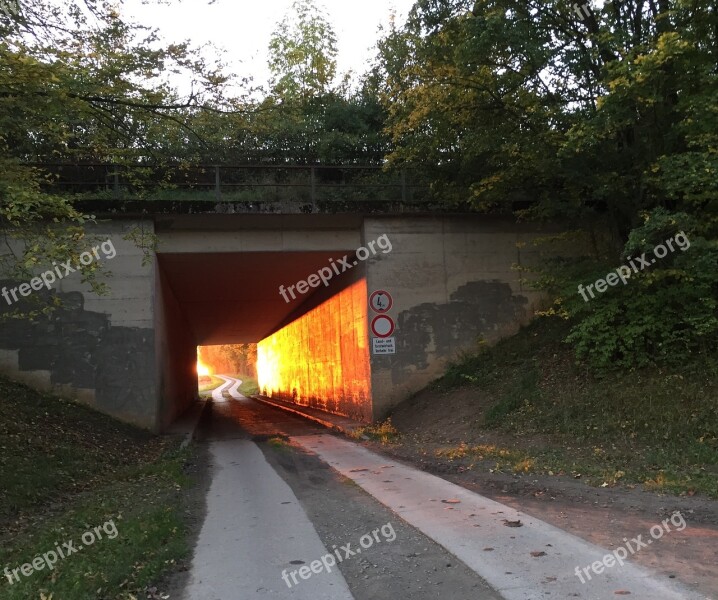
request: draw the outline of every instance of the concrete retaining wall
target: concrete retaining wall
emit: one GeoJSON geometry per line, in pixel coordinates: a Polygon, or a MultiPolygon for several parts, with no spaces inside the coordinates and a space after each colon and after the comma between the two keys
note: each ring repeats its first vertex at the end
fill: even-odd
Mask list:
{"type": "Polygon", "coordinates": [[[517,224],[513,221],[476,215],[455,217],[381,217],[364,219],[363,243],[385,234],[391,239],[392,253],[375,255],[367,264],[368,293],[381,289],[388,291],[395,301],[389,313],[396,323],[396,355],[371,356],[374,419],[382,419],[397,404],[442,374],[448,360],[457,357],[461,351],[475,349],[480,339],[492,342],[513,333],[530,320],[541,301],[541,295],[522,284],[521,275],[513,266],[535,262],[539,252],[530,242],[540,234],[536,228],[517,224]]]}
{"type": "MultiPolygon", "coordinates": [[[[111,240],[116,252],[113,258],[100,257],[112,275],[106,280],[110,288],[108,295],[98,296],[89,291],[79,272],[69,274],[54,285],[52,292],[62,300],[63,306],[49,316],[41,316],[34,320],[20,319],[3,323],[0,327],[0,369],[5,374],[39,389],[79,400],[101,411],[148,428],[154,427],[156,414],[155,356],[153,318],[153,290],[154,270],[152,266],[142,266],[143,253],[132,242],[122,239],[125,232],[141,223],[125,221],[88,226],[88,235],[97,237],[100,241],[111,240]]],[[[11,310],[2,301],[0,311],[11,310]]],[[[153,224],[145,222],[144,227],[151,231],[153,224]]],[[[12,284],[5,280],[0,286],[12,284]]]]}

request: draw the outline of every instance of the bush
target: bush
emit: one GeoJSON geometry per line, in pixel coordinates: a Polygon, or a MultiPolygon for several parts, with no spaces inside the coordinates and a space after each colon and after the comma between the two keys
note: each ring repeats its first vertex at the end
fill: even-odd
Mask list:
{"type": "Polygon", "coordinates": [[[556,305],[561,308],[553,312],[571,320],[573,325],[566,341],[574,346],[577,357],[597,369],[634,368],[660,364],[676,364],[685,361],[691,354],[704,352],[714,347],[718,336],[718,244],[710,231],[694,218],[682,213],[670,213],[662,208],[644,215],[644,224],[632,231],[621,255],[622,264],[630,264],[629,260],[645,254],[647,260],[652,261],[654,247],[683,232],[690,245],[684,249],[673,242],[675,250],[644,269],[632,274],[626,285],[619,284],[585,302],[577,292],[579,284],[587,285],[615,270],[621,264],[601,265],[603,269],[565,283],[556,305]]]}

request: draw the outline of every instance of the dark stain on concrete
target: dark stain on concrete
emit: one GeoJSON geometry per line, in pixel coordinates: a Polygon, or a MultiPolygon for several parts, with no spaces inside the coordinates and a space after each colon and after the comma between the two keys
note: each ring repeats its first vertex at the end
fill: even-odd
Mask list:
{"type": "MultiPolygon", "coordinates": [[[[25,318],[2,321],[0,327],[0,348],[7,350],[18,350],[19,371],[45,370],[50,372],[51,383],[95,390],[95,407],[105,413],[150,427],[154,425],[155,412],[154,349],[154,331],[149,328],[136,328],[111,325],[109,315],[84,310],[84,296],[79,292],[57,293],[63,305],[49,315],[30,320],[25,318]]],[[[0,304],[0,316],[16,307],[5,306],[0,304]]],[[[11,283],[0,281],[0,288],[11,283]]]]}
{"type": "Polygon", "coordinates": [[[408,373],[427,368],[433,359],[454,356],[457,351],[473,346],[479,338],[500,330],[512,324],[521,322],[525,318],[528,299],[524,296],[513,294],[509,284],[498,280],[488,281],[471,281],[450,295],[450,302],[445,304],[424,303],[401,312],[397,320],[397,354],[389,357],[392,371],[392,381],[396,384],[403,382],[408,373]]]}

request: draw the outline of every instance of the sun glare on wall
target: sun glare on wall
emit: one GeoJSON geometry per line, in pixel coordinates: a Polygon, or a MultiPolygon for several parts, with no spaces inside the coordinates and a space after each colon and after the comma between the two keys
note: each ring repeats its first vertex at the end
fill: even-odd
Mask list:
{"type": "Polygon", "coordinates": [[[366,279],[362,279],[343,290],[277,332],[258,343],[257,368],[259,389],[267,395],[349,416],[370,419],[370,373],[368,348],[367,297],[366,279]]]}

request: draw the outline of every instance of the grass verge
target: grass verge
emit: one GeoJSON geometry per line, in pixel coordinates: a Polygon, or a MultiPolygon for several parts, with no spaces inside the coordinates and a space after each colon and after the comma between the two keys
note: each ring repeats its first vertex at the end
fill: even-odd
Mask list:
{"type": "Polygon", "coordinates": [[[224,383],[225,381],[213,375],[209,375],[209,382],[199,385],[198,389],[199,393],[211,392],[212,391],[224,383]]]}
{"type": "Polygon", "coordinates": [[[435,456],[466,463],[466,468],[474,468],[478,461],[494,460],[496,469],[552,475],[570,475],[594,485],[643,484],[647,489],[689,495],[701,493],[718,499],[718,355],[697,355],[679,367],[619,371],[599,375],[575,363],[570,347],[564,343],[567,325],[557,320],[541,319],[511,338],[451,366],[444,377],[436,382],[404,413],[401,430],[409,423],[417,432],[440,417],[444,438],[437,434],[435,456]],[[437,402],[436,393],[461,399],[449,417],[431,411],[431,401],[437,402]],[[460,445],[441,445],[453,424],[463,432],[460,445]]]}
{"type": "Polygon", "coordinates": [[[149,585],[158,581],[189,554],[180,496],[190,480],[183,474],[192,449],[179,450],[178,441],[155,437],[145,431],[126,425],[74,403],[38,393],[22,385],[0,379],[0,512],[0,565],[9,571],[30,564],[39,556],[71,542],[78,551],[57,562],[51,570],[46,566],[33,568],[32,573],[0,578],[0,597],[7,600],[33,599],[131,599],[139,597],[149,585]],[[95,531],[95,543],[83,543],[83,534],[105,524],[105,529],[95,531]]]}
{"type": "Polygon", "coordinates": [[[240,393],[248,397],[259,393],[259,388],[256,379],[251,376],[247,375],[240,375],[235,376],[243,381],[239,388],[240,393]]]}

